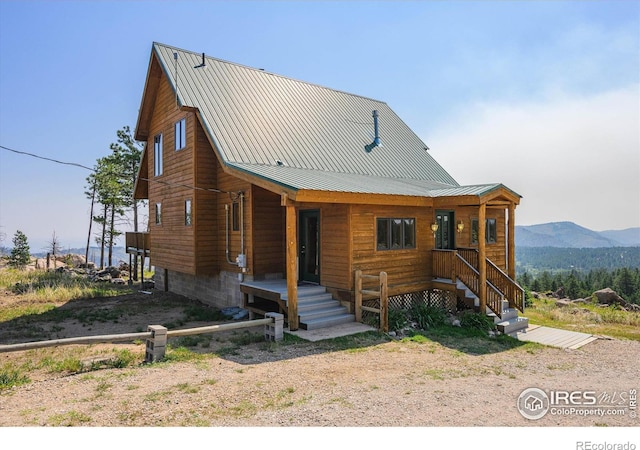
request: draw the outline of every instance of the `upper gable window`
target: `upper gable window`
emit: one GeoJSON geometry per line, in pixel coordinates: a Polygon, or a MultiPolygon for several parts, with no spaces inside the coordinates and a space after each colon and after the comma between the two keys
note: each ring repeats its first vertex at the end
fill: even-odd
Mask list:
{"type": "Polygon", "coordinates": [[[186,145],[186,118],[184,118],[175,123],[175,151],[183,149],[186,145]]]}
{"type": "Polygon", "coordinates": [[[162,134],[159,134],[154,137],[154,175],[157,176],[162,175],[163,171],[163,153],[162,134]]]}

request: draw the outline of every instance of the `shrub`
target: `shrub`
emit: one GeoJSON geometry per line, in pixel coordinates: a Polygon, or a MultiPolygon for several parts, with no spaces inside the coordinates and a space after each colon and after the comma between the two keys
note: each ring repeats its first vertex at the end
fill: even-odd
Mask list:
{"type": "Polygon", "coordinates": [[[404,328],[408,323],[406,311],[401,309],[388,309],[388,322],[389,330],[395,331],[396,330],[400,330],[404,328]]]}
{"type": "Polygon", "coordinates": [[[489,331],[494,329],[495,325],[492,318],[484,314],[467,311],[462,314],[460,321],[461,327],[466,328],[473,328],[482,331],[489,331]]]}
{"type": "Polygon", "coordinates": [[[411,317],[417,324],[418,328],[425,330],[432,327],[443,325],[446,323],[447,317],[444,310],[436,307],[430,306],[421,303],[413,305],[410,312],[411,317]]]}

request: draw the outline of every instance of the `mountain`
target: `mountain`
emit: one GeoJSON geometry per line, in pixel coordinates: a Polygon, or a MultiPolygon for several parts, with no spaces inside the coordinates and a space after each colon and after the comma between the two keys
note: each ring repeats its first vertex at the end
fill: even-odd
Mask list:
{"type": "Polygon", "coordinates": [[[598,232],[603,236],[621,243],[621,245],[626,246],[640,246],[640,227],[636,227],[620,230],[609,230],[598,232]]]}
{"type": "Polygon", "coordinates": [[[552,247],[575,248],[594,248],[613,247],[640,246],[640,227],[623,230],[613,230],[598,232],[591,230],[571,222],[553,222],[549,223],[515,227],[516,248],[520,246],[525,247],[552,247]]]}

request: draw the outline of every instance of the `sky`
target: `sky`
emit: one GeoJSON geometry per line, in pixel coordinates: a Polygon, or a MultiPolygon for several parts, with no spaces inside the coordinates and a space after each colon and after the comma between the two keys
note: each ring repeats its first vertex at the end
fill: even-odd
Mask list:
{"type": "MultiPolygon", "coordinates": [[[[433,156],[461,185],[501,182],[524,197],[516,210],[516,224],[523,225],[569,220],[596,231],[640,227],[640,3],[636,1],[386,1],[207,1],[110,1],[1,1],[0,6],[0,146],[89,167],[106,154],[123,126],[135,128],[152,45],[155,41],[386,102],[430,148],[433,156]]],[[[44,249],[54,233],[63,248],[86,246],[90,203],[85,193],[88,170],[75,166],[58,164],[0,148],[0,230],[8,247],[17,229],[26,234],[33,252],[44,249]]]]}

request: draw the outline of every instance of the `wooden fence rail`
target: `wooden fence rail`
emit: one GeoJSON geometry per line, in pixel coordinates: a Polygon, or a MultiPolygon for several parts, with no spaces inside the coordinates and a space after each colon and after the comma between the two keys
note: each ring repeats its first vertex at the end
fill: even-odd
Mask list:
{"type": "Polygon", "coordinates": [[[43,341],[4,345],[0,345],[0,353],[67,345],[122,342],[140,339],[146,339],[146,349],[145,362],[154,362],[164,358],[167,338],[219,332],[237,329],[250,328],[261,325],[265,325],[265,340],[279,341],[283,339],[283,331],[284,317],[281,313],[266,313],[264,319],[228,323],[187,329],[171,330],[159,325],[148,325],[148,331],[144,332],[121,334],[77,337],[43,341]]]}
{"type": "Polygon", "coordinates": [[[379,328],[384,332],[388,332],[388,291],[387,272],[382,272],[378,275],[364,275],[361,270],[356,270],[355,275],[355,315],[357,323],[362,321],[362,310],[379,314],[380,318],[380,323],[379,328]],[[363,280],[376,280],[379,290],[363,289],[363,280]],[[362,304],[365,297],[368,300],[379,298],[379,308],[369,307],[362,304]]]}

